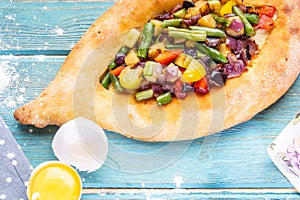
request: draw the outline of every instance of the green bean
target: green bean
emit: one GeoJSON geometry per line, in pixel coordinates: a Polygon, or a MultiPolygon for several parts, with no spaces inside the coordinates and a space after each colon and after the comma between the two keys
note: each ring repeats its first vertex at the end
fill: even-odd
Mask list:
{"type": "Polygon", "coordinates": [[[168,32],[174,31],[178,32],[191,33],[195,34],[199,33],[201,34],[204,32],[202,31],[195,30],[191,30],[183,28],[168,27],[168,32]]]}
{"type": "Polygon", "coordinates": [[[114,61],[110,63],[108,67],[109,69],[113,69],[118,66],[117,65],[115,62],[115,61],[114,61]]]}
{"type": "Polygon", "coordinates": [[[190,40],[199,41],[205,41],[206,39],[206,32],[204,31],[192,30],[184,29],[180,29],[172,27],[168,27],[169,35],[170,36],[176,38],[181,38],[190,40]]]}
{"type": "Polygon", "coordinates": [[[195,34],[182,32],[178,32],[172,31],[173,32],[169,32],[169,36],[176,38],[182,38],[190,40],[199,41],[205,41],[206,39],[206,35],[204,34],[195,34]]]}
{"type": "Polygon", "coordinates": [[[130,50],[130,48],[126,46],[123,46],[123,48],[122,46],[118,52],[118,54],[127,54],[130,50]]]}
{"type": "Polygon", "coordinates": [[[255,35],[255,31],[253,27],[249,21],[248,20],[244,13],[236,6],[234,6],[233,5],[232,10],[236,15],[240,17],[241,21],[244,23],[246,36],[253,36],[255,35]]]}
{"type": "Polygon", "coordinates": [[[166,48],[169,49],[184,49],[185,45],[184,47],[184,44],[165,44],[166,48]]]}
{"type": "Polygon", "coordinates": [[[138,49],[138,57],[145,58],[147,57],[148,51],[151,44],[152,39],[154,31],[154,25],[150,22],[148,22],[148,23],[144,25],[142,37],[142,40],[138,49]]]}
{"type": "Polygon", "coordinates": [[[190,29],[195,30],[201,31],[205,31],[207,36],[216,37],[225,38],[226,36],[225,32],[222,29],[212,28],[200,26],[190,26],[190,29]]]}
{"type": "MultiPolygon", "coordinates": [[[[130,50],[130,48],[126,46],[122,46],[119,50],[117,54],[122,54],[126,55],[130,50]]],[[[117,65],[115,62],[115,60],[111,62],[108,67],[109,69],[113,69],[118,66],[117,65]]]]}
{"type": "Polygon", "coordinates": [[[218,15],[211,13],[211,14],[213,17],[217,22],[217,23],[222,24],[225,28],[230,26],[231,25],[231,21],[227,19],[220,17],[218,15]]]}
{"type": "Polygon", "coordinates": [[[258,24],[259,22],[259,16],[255,14],[245,14],[246,17],[250,23],[254,24],[258,24]]]}
{"type": "Polygon", "coordinates": [[[177,27],[181,24],[182,19],[171,19],[169,20],[164,20],[162,24],[162,28],[166,28],[170,26],[177,27]]]}
{"type": "Polygon", "coordinates": [[[148,90],[142,91],[135,94],[136,100],[136,101],[140,101],[152,98],[154,93],[153,90],[154,89],[150,89],[148,90]]]}
{"type": "Polygon", "coordinates": [[[224,63],[228,63],[228,61],[226,57],[220,52],[217,50],[213,48],[211,48],[205,45],[206,44],[197,43],[196,46],[197,49],[201,52],[205,54],[210,56],[214,61],[224,63]]]}
{"type": "Polygon", "coordinates": [[[164,105],[172,101],[172,97],[170,92],[168,92],[166,93],[161,95],[156,98],[156,100],[158,104],[158,105],[162,106],[160,105],[164,105]]]}
{"type": "Polygon", "coordinates": [[[174,13],[173,14],[174,17],[177,18],[182,18],[180,19],[184,18],[184,17],[186,13],[187,12],[185,8],[182,9],[174,13]]]}
{"type": "Polygon", "coordinates": [[[118,78],[115,76],[111,74],[110,75],[110,79],[113,85],[115,92],[120,93],[124,91],[124,89],[121,85],[118,78]]]}
{"type": "Polygon", "coordinates": [[[108,89],[108,85],[109,86],[111,82],[110,77],[110,72],[109,69],[103,77],[101,81],[100,81],[102,86],[107,89],[108,89]]]}

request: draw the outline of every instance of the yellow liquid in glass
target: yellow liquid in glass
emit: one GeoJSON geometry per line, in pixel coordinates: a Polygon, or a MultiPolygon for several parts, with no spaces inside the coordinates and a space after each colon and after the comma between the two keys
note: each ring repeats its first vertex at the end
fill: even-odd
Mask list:
{"type": "Polygon", "coordinates": [[[73,168],[67,165],[60,163],[51,163],[40,168],[33,174],[30,180],[28,188],[28,196],[30,200],[47,200],[51,199],[60,200],[78,200],[81,195],[81,182],[79,176],[73,168]]]}

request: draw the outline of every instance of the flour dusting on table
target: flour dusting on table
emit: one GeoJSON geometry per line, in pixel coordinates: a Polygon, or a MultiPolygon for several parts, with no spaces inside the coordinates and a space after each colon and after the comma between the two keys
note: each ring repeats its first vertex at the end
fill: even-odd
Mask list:
{"type": "Polygon", "coordinates": [[[20,76],[17,71],[16,68],[19,64],[18,62],[2,61],[0,63],[0,94],[3,98],[3,100],[0,104],[8,108],[14,108],[19,104],[23,104],[25,100],[23,95],[26,91],[26,89],[22,87],[20,87],[20,76]]]}
{"type": "Polygon", "coordinates": [[[7,65],[1,62],[0,65],[0,81],[1,79],[0,84],[0,94],[2,94],[5,88],[7,88],[10,82],[11,82],[11,78],[8,72],[7,71],[7,65]]]}

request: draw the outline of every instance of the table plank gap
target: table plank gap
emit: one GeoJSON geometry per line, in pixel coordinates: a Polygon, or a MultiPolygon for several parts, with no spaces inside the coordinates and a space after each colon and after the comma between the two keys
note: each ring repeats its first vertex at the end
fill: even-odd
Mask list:
{"type": "Polygon", "coordinates": [[[131,193],[140,194],[144,194],[150,192],[154,194],[158,194],[163,195],[161,194],[176,193],[222,193],[226,192],[233,193],[297,193],[297,190],[294,188],[253,188],[245,189],[233,188],[225,189],[221,188],[215,189],[205,188],[201,189],[197,188],[191,189],[186,189],[176,188],[172,189],[158,188],[146,189],[142,188],[130,189],[105,188],[103,189],[83,189],[83,194],[92,194],[109,193],[113,194],[114,193],[124,193],[133,194],[131,193]]]}

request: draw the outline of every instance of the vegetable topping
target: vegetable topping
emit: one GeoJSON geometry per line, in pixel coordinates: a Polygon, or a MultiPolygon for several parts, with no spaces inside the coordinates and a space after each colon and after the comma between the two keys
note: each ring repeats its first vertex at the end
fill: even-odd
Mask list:
{"type": "Polygon", "coordinates": [[[256,8],[251,5],[237,5],[235,1],[231,0],[227,1],[211,0],[210,1],[202,0],[195,1],[185,0],[182,5],[178,4],[170,12],[162,13],[156,16],[145,25],[142,30],[134,29],[130,33],[133,35],[129,39],[130,47],[123,46],[108,67],[108,71],[99,79],[102,86],[107,89],[112,88],[115,92],[122,93],[131,91],[135,92],[135,97],[136,101],[142,101],[150,99],[156,99],[158,105],[164,105],[169,103],[175,97],[181,100],[185,99],[189,92],[195,92],[203,95],[208,93],[211,88],[225,86],[227,79],[241,76],[250,64],[252,59],[258,54],[259,49],[253,37],[259,29],[266,30],[272,30],[275,24],[276,8],[272,6],[265,6],[256,8]]]}

